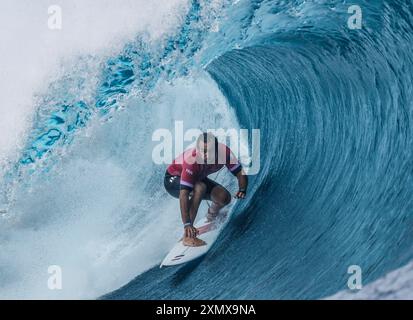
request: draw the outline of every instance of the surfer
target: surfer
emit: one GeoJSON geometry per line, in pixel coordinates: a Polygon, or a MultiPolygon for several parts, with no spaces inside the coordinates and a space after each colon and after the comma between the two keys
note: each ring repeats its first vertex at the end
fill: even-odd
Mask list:
{"type": "Polygon", "coordinates": [[[224,165],[237,178],[239,189],[234,197],[238,199],[244,199],[246,195],[248,180],[238,160],[227,145],[218,142],[218,140],[213,134],[208,132],[200,135],[197,140],[195,148],[189,149],[175,159],[172,164],[168,167],[165,174],[164,183],[165,188],[170,195],[179,199],[182,220],[184,225],[184,231],[183,244],[187,246],[200,246],[205,245],[205,242],[197,237],[198,233],[197,229],[193,226],[200,204],[202,200],[210,200],[212,203],[208,209],[207,218],[211,222],[218,217],[220,210],[231,202],[231,196],[228,190],[221,185],[207,177],[209,175],[220,170],[224,165]]]}

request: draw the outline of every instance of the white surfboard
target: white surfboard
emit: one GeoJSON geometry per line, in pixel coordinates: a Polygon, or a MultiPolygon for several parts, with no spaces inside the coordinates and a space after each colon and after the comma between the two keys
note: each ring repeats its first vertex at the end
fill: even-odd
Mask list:
{"type": "Polygon", "coordinates": [[[206,217],[194,225],[199,231],[198,238],[206,242],[206,245],[201,246],[197,247],[192,247],[186,246],[182,243],[182,239],[174,246],[161,263],[160,268],[164,266],[172,266],[182,264],[193,260],[200,257],[208,252],[209,250],[228,221],[229,219],[229,212],[221,212],[219,216],[216,221],[210,222],[207,221],[206,217]]]}

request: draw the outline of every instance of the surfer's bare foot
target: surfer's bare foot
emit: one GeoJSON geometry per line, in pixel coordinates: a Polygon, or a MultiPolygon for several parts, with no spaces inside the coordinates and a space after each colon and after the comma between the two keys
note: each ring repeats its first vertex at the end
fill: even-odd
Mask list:
{"type": "Polygon", "coordinates": [[[220,221],[225,218],[226,218],[227,213],[225,212],[219,211],[215,213],[208,210],[208,212],[206,216],[207,221],[210,222],[216,221],[220,221]]]}
{"type": "Polygon", "coordinates": [[[198,247],[201,246],[206,245],[206,242],[198,238],[184,237],[183,240],[183,244],[186,246],[194,247],[198,247]]]}
{"type": "Polygon", "coordinates": [[[211,222],[215,220],[219,214],[219,210],[218,210],[215,212],[210,209],[212,208],[209,208],[207,214],[206,218],[208,222],[211,222]]]}

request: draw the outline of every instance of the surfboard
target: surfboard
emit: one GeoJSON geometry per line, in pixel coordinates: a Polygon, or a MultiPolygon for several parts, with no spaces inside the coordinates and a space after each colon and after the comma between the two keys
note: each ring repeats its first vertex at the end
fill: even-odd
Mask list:
{"type": "Polygon", "coordinates": [[[164,266],[173,266],[182,264],[191,261],[200,257],[207,253],[212,246],[229,219],[229,215],[227,211],[221,212],[215,221],[210,222],[205,218],[195,224],[195,226],[199,232],[198,238],[199,238],[206,242],[206,245],[201,246],[197,247],[192,247],[186,246],[182,243],[182,239],[178,241],[175,245],[166,256],[159,267],[161,268],[164,266]]]}

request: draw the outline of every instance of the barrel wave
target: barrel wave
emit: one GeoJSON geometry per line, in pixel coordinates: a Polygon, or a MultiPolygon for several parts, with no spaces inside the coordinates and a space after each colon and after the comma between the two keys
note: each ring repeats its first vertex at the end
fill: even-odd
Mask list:
{"type": "MultiPolygon", "coordinates": [[[[62,261],[76,271],[77,263],[88,270],[81,275],[89,284],[101,277],[91,294],[85,286],[84,296],[99,296],[103,299],[320,299],[347,289],[348,267],[355,265],[361,267],[364,285],[412,261],[413,191],[413,118],[413,5],[408,1],[359,2],[363,13],[362,29],[351,29],[348,24],[350,4],[332,1],[252,1],[220,2],[212,6],[206,2],[190,1],[182,25],[166,40],[148,48],[144,39],[126,46],[122,55],[107,61],[95,94],[88,100],[73,101],[64,111],[59,101],[59,120],[54,111],[39,120],[20,159],[3,179],[11,202],[8,214],[18,213],[19,219],[6,217],[10,235],[3,238],[8,253],[16,248],[14,235],[23,233],[25,239],[32,239],[39,229],[44,238],[55,228],[51,236],[69,250],[68,237],[77,244],[86,243],[86,249],[76,251],[75,262],[66,257],[62,261]],[[162,190],[163,167],[151,162],[151,133],[159,127],[173,128],[172,120],[183,120],[185,126],[205,129],[213,126],[260,129],[261,145],[260,171],[251,178],[247,199],[234,204],[231,220],[207,256],[180,267],[159,269],[159,263],[181,232],[178,204],[162,190]],[[62,225],[54,207],[39,205],[44,199],[56,206],[66,222],[62,225]],[[22,213],[33,207],[38,208],[36,217],[22,213]],[[66,119],[73,119],[64,131],[57,129],[66,119]],[[21,200],[28,187],[34,195],[21,200]],[[84,193],[91,180],[95,190],[84,193]]],[[[0,280],[13,292],[14,277],[3,275],[0,280]]],[[[231,189],[237,188],[229,176],[221,176],[222,181],[231,189]]],[[[20,263],[2,258],[0,268],[20,263]]],[[[62,255],[52,251],[44,257],[60,259],[62,255]]],[[[46,241],[35,246],[39,253],[46,241]]]]}

